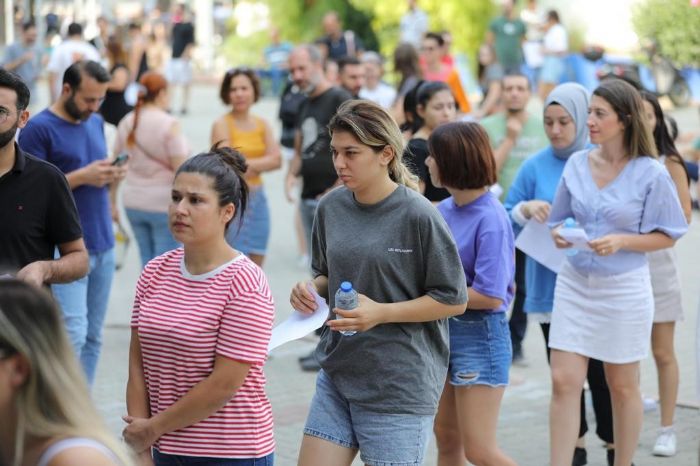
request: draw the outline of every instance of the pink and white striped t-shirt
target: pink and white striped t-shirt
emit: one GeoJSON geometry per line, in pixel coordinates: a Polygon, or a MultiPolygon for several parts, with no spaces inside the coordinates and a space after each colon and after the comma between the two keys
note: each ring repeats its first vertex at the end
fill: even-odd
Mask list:
{"type": "Polygon", "coordinates": [[[163,435],[154,446],[162,453],[179,455],[227,458],[259,458],[274,452],[273,424],[271,406],[264,391],[265,381],[263,369],[274,316],[273,299],[265,276],[261,269],[243,255],[206,274],[193,276],[184,267],[184,251],[180,248],[158,257],[147,264],[138,281],[131,325],[137,329],[141,346],[144,372],[152,416],[164,411],[185,395],[191,388],[212,373],[216,354],[238,361],[252,364],[244,383],[227,404],[211,416],[191,426],[163,435]]]}

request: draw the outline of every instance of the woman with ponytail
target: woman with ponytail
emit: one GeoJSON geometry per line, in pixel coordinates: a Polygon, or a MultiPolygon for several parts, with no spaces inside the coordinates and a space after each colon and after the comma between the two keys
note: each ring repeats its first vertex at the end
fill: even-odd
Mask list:
{"type": "Polygon", "coordinates": [[[274,316],[272,295],[265,275],[250,259],[227,244],[226,233],[245,212],[248,199],[248,187],[244,177],[247,167],[243,156],[233,148],[214,148],[189,159],[178,169],[172,187],[172,197],[169,207],[169,224],[174,237],[184,246],[161,255],[148,263],[138,280],[131,324],[132,329],[127,390],[127,425],[123,433],[125,441],[139,454],[144,465],[153,460],[156,466],[200,464],[219,465],[272,465],[274,447],[272,410],[264,390],[265,382],[263,371],[274,316]]]}
{"type": "MultiPolygon", "coordinates": [[[[652,350],[658,373],[658,387],[661,424],[652,453],[657,456],[669,457],[676,455],[677,443],[674,425],[674,417],[679,385],[679,369],[674,347],[675,324],[683,319],[680,276],[677,269],[675,249],[667,248],[647,253],[654,301],[654,316],[651,337],[652,350]]],[[[655,144],[659,153],[660,162],[664,164],[674,183],[686,219],[689,224],[692,218],[691,198],[689,190],[690,178],[683,159],[680,155],[667,128],[663,112],[656,95],[644,89],[641,93],[646,117],[652,130],[655,144]]]]}
{"type": "Polygon", "coordinates": [[[123,190],[123,200],[127,215],[138,244],[143,267],[151,259],[179,246],[168,229],[167,211],[170,197],[170,191],[175,172],[188,156],[189,148],[176,119],[167,112],[169,105],[167,82],[163,76],[155,72],[145,72],[141,78],[139,96],[134,110],[122,119],[118,126],[118,131],[114,149],[115,154],[127,153],[129,157],[129,166],[123,190]]]}
{"type": "Polygon", "coordinates": [[[317,379],[316,390],[305,427],[299,462],[301,466],[328,465],[349,466],[358,452],[365,465],[399,464],[406,465],[422,464],[447,369],[449,342],[446,317],[463,313],[467,301],[466,283],[455,244],[445,223],[429,201],[417,192],[418,180],[402,163],[404,144],[399,127],[386,110],[371,101],[353,100],[342,103],[329,125],[333,163],[342,185],[321,198],[312,230],[312,281],[296,283],[289,301],[300,312],[311,312],[317,308],[310,287],[326,299],[337,318],[327,322],[315,354],[322,368],[317,379]],[[334,295],[343,281],[349,281],[359,294],[359,305],[353,310],[337,310],[334,295]]]}
{"type": "Polygon", "coordinates": [[[109,432],[92,403],[85,378],[67,338],[62,317],[52,298],[45,291],[14,279],[2,279],[0,283],[0,416],[2,424],[0,431],[0,464],[7,466],[37,465],[42,466],[84,465],[99,466],[130,466],[134,463],[118,440],[109,432]]]}

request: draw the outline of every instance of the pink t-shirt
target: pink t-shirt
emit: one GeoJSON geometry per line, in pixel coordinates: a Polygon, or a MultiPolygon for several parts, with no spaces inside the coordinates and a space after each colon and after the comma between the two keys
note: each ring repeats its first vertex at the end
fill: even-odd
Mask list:
{"type": "Polygon", "coordinates": [[[189,147],[182,133],[176,136],[172,136],[171,129],[177,122],[176,118],[157,108],[141,108],[135,137],[137,144],[127,149],[127,139],[133,125],[134,113],[130,112],[119,122],[114,151],[115,155],[125,151],[130,155],[127,173],[123,188],[123,199],[125,207],[151,212],[167,212],[175,173],[170,164],[171,157],[176,156],[180,157],[189,155],[189,147]]]}
{"type": "Polygon", "coordinates": [[[185,269],[183,248],[178,248],[154,259],[147,264],[138,281],[131,324],[138,332],[141,346],[144,374],[149,396],[151,413],[155,415],[167,409],[186,394],[195,385],[211,374],[216,355],[252,364],[243,384],[226,405],[206,419],[185,428],[163,435],[154,446],[162,453],[179,455],[227,458],[259,458],[274,452],[273,423],[271,407],[264,390],[265,380],[263,370],[274,317],[273,299],[264,272],[243,254],[207,274],[193,276],[185,269]]]}

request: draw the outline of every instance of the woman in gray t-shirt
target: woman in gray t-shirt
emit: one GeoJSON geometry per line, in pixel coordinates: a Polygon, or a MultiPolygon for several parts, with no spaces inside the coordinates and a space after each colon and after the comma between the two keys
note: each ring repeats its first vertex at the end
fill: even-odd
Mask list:
{"type": "Polygon", "coordinates": [[[462,314],[466,306],[466,282],[455,244],[444,221],[431,204],[416,191],[418,181],[402,163],[403,142],[399,128],[386,110],[371,102],[350,100],[341,106],[329,125],[334,166],[343,185],[323,196],[318,207],[312,234],[312,282],[299,282],[292,291],[290,301],[294,308],[304,312],[312,312],[316,305],[307,287],[311,286],[326,299],[338,318],[329,321],[323,332],[316,354],[322,366],[304,432],[299,461],[303,465],[349,465],[359,450],[362,461],[368,465],[389,464],[422,464],[439,398],[446,376],[449,344],[445,317],[462,314]],[[342,281],[350,281],[359,294],[359,307],[350,311],[335,310],[334,293],[342,281]],[[339,331],[358,331],[353,336],[344,336],[339,331]]]}

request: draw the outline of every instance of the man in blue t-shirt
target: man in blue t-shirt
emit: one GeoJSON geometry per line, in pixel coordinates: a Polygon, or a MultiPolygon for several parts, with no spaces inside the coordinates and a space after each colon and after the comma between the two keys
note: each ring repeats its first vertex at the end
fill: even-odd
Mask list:
{"type": "Polygon", "coordinates": [[[115,266],[114,259],[114,240],[109,185],[124,176],[126,168],[113,166],[107,158],[107,151],[102,117],[96,113],[105,97],[110,75],[99,63],[92,61],[79,61],[70,66],[64,73],[61,94],[57,101],[30,120],[18,138],[21,149],[53,164],[64,173],[74,196],[89,255],[90,269],[87,276],[69,284],[52,286],[52,291],[62,310],[68,334],[85,371],[89,384],[93,382],[101,345],[101,334],[115,266]]]}

